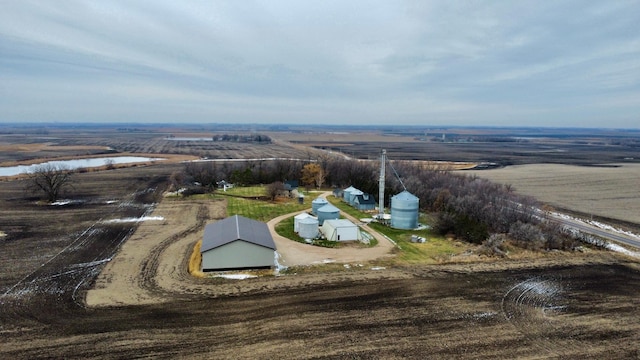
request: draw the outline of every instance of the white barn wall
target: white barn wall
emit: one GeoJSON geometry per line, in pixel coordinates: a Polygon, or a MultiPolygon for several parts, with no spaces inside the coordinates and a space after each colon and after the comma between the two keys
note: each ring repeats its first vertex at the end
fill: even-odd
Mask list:
{"type": "Polygon", "coordinates": [[[240,268],[263,267],[274,267],[274,250],[266,247],[254,244],[241,240],[237,240],[227,244],[207,251],[202,253],[202,267],[203,271],[211,270],[240,268]]]}

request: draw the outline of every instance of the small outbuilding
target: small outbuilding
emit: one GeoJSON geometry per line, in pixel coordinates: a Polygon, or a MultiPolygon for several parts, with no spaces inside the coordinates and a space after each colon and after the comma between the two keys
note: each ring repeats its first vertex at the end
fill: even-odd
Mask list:
{"type": "Polygon", "coordinates": [[[360,194],[362,195],[357,195],[354,200],[353,206],[357,209],[361,211],[366,211],[375,210],[376,204],[376,202],[373,196],[369,194],[360,194]]]}
{"type": "Polygon", "coordinates": [[[276,246],[266,223],[236,215],[206,225],[200,251],[202,256],[202,271],[217,271],[250,269],[271,268],[275,267],[275,254],[276,246]]]}
{"type": "Polygon", "coordinates": [[[322,226],[321,225],[321,230],[326,239],[332,241],[357,241],[362,239],[361,235],[360,230],[357,225],[354,224],[348,220],[344,219],[338,219],[336,220],[325,220],[322,226]]]}

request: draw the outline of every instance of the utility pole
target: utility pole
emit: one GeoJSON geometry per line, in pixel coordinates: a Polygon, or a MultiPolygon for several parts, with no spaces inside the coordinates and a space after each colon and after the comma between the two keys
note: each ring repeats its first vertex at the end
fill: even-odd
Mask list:
{"type": "Polygon", "coordinates": [[[385,199],[384,195],[385,185],[385,177],[386,149],[382,149],[381,153],[380,164],[379,190],[379,212],[378,216],[381,221],[384,217],[384,203],[385,199]]]}

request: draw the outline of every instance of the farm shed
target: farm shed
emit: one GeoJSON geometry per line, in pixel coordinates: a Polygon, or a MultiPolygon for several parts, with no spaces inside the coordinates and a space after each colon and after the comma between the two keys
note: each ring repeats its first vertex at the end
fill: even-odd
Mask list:
{"type": "Polygon", "coordinates": [[[373,196],[369,194],[362,194],[355,197],[353,206],[357,209],[361,211],[375,210],[376,204],[375,200],[373,196]]]}
{"type": "Polygon", "coordinates": [[[236,215],[207,225],[206,224],[200,252],[202,256],[202,271],[214,271],[265,268],[271,268],[275,266],[275,253],[276,247],[274,241],[266,224],[262,222],[236,215]]]}
{"type": "Polygon", "coordinates": [[[359,227],[348,220],[342,219],[338,219],[336,220],[325,220],[322,226],[321,225],[321,230],[327,240],[334,241],[353,241],[362,239],[359,227]]]}

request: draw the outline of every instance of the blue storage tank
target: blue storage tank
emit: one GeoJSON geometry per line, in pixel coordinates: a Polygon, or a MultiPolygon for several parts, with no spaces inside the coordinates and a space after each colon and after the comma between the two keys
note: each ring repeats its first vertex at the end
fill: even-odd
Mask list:
{"type": "Polygon", "coordinates": [[[317,213],[319,225],[323,224],[324,220],[339,219],[339,214],[340,210],[336,207],[331,204],[327,204],[317,210],[317,213]]]}
{"type": "Polygon", "coordinates": [[[352,186],[349,187],[343,190],[343,200],[347,202],[349,202],[350,198],[351,191],[358,190],[352,186]]]}
{"type": "Polygon", "coordinates": [[[355,200],[358,195],[364,195],[364,193],[360,190],[356,189],[352,191],[351,190],[348,203],[352,206],[356,205],[355,204],[355,200]]]}
{"type": "Polygon", "coordinates": [[[391,227],[401,229],[414,229],[418,227],[419,207],[419,200],[417,197],[405,190],[391,198],[391,227]]]}
{"type": "Polygon", "coordinates": [[[317,215],[317,210],[325,205],[329,204],[328,203],[328,201],[324,198],[318,197],[312,201],[312,214],[317,215]]]}

